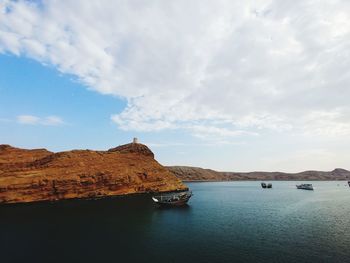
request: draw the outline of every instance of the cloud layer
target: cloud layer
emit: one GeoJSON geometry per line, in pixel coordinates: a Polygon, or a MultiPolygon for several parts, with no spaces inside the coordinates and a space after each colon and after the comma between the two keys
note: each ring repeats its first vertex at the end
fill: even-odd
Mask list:
{"type": "Polygon", "coordinates": [[[128,104],[123,112],[112,114],[111,119],[123,130],[149,131],[169,129],[183,129],[200,138],[228,137],[244,135],[255,136],[262,130],[288,131],[294,134],[326,136],[348,136],[350,132],[350,109],[348,101],[350,94],[350,1],[282,1],[272,0],[250,1],[100,1],[69,0],[65,1],[0,1],[0,52],[29,57],[44,64],[55,66],[61,72],[74,75],[89,88],[98,92],[124,98],[128,104]]]}
{"type": "Polygon", "coordinates": [[[18,116],[17,117],[17,122],[21,124],[34,125],[56,126],[63,125],[64,123],[64,122],[60,117],[56,116],[38,117],[39,116],[29,115],[20,115],[18,116]]]}

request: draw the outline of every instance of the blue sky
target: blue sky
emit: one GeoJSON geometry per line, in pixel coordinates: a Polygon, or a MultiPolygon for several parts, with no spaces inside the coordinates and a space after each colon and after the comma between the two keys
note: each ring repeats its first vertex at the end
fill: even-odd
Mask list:
{"type": "Polygon", "coordinates": [[[125,104],[121,99],[102,95],[88,90],[71,76],[61,74],[52,67],[46,67],[30,59],[17,57],[12,55],[2,55],[0,60],[1,74],[0,86],[1,94],[1,117],[2,121],[1,138],[6,142],[25,147],[47,147],[55,151],[81,147],[102,149],[115,144],[130,140],[126,134],[114,128],[108,116],[110,112],[121,111],[125,104]],[[59,116],[64,123],[53,124],[21,123],[17,120],[17,116],[28,115],[44,118],[48,116],[59,116]],[[106,142],[113,140],[110,144],[106,142]]]}
{"type": "MultiPolygon", "coordinates": [[[[130,142],[134,136],[140,138],[141,142],[148,144],[157,155],[157,159],[169,164],[188,164],[199,163],[204,156],[211,159],[213,145],[195,139],[182,132],[161,131],[149,132],[125,131],[118,129],[117,125],[110,120],[111,113],[121,112],[126,106],[125,100],[114,96],[103,95],[89,89],[78,81],[74,76],[60,73],[51,66],[44,66],[37,62],[27,58],[21,58],[8,54],[0,55],[0,87],[1,95],[0,99],[1,107],[0,123],[1,127],[0,133],[1,143],[10,144],[14,146],[26,148],[46,148],[53,151],[62,151],[74,149],[93,149],[104,150],[122,144],[130,142]],[[49,116],[56,116],[62,119],[62,123],[42,124],[35,122],[22,122],[17,118],[22,115],[35,116],[41,118],[49,116]],[[200,156],[197,151],[201,151],[200,156]]],[[[218,150],[223,150],[219,145],[218,150]]]]}
{"type": "Polygon", "coordinates": [[[106,149],[129,142],[136,136],[155,152],[157,160],[166,165],[188,165],[230,171],[274,170],[295,171],[310,169],[330,170],[336,167],[350,168],[350,107],[348,103],[350,78],[348,71],[350,64],[350,2],[338,0],[331,4],[311,1],[283,1],[271,0],[249,1],[182,1],[171,2],[157,1],[89,1],[88,5],[83,1],[16,1],[0,0],[0,142],[26,148],[43,147],[53,151],[76,149],[106,149]]]}

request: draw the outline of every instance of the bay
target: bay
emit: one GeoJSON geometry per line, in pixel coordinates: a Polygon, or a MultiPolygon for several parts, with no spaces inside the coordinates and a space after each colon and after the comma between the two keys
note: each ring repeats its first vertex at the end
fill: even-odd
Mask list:
{"type": "Polygon", "coordinates": [[[52,203],[13,204],[0,206],[0,262],[182,262],[350,262],[350,189],[345,181],[311,182],[314,186],[314,191],[297,190],[295,186],[298,182],[286,181],[272,182],[273,189],[262,189],[259,182],[245,182],[218,182],[188,183],[194,194],[187,206],[176,208],[160,208],[152,202],[150,195],[140,195],[90,200],[70,200],[52,203]]]}

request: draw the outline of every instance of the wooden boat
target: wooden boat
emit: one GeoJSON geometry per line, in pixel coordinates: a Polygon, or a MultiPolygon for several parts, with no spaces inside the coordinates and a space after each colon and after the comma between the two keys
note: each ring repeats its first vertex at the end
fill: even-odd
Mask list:
{"type": "Polygon", "coordinates": [[[296,185],[297,189],[310,190],[314,190],[312,184],[299,184],[301,185],[296,185]]]}
{"type": "Polygon", "coordinates": [[[154,202],[160,205],[171,206],[178,206],[185,205],[191,197],[193,195],[192,192],[193,191],[186,191],[184,192],[177,192],[162,194],[157,196],[153,196],[152,199],[154,202]]]}
{"type": "Polygon", "coordinates": [[[261,183],[262,188],[272,188],[272,184],[270,183],[267,184],[264,182],[261,183]]]}

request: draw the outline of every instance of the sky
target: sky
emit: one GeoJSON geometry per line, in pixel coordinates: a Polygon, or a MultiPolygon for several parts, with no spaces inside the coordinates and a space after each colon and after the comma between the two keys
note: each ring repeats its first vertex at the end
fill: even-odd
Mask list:
{"type": "Polygon", "coordinates": [[[350,1],[278,0],[241,1],[235,0],[179,0],[175,1],[147,0],[88,0],[13,1],[0,0],[0,143],[26,148],[46,148],[52,151],[61,151],[73,149],[106,149],[130,142],[134,136],[150,147],[159,162],[165,165],[189,165],[225,171],[275,171],[296,172],[304,170],[331,170],[338,167],[350,169],[350,1]]]}

